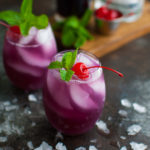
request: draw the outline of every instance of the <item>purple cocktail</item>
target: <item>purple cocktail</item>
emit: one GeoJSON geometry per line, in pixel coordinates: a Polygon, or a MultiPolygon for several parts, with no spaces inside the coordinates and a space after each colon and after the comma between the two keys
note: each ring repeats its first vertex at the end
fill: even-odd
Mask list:
{"type": "MultiPolygon", "coordinates": [[[[58,69],[48,70],[47,76],[45,82],[43,92],[44,105],[47,117],[50,122],[55,128],[64,133],[70,135],[74,135],[83,133],[93,127],[96,121],[99,117],[101,115],[105,100],[105,84],[103,72],[102,68],[89,68],[89,74],[88,78],[79,78],[74,74],[69,82],[63,81],[60,77],[58,69]]],[[[100,66],[100,62],[96,57],[89,53],[83,51],[79,51],[76,58],[75,63],[82,62],[88,67],[96,66],[100,66]]],[[[61,61],[62,57],[65,52],[62,52],[57,54],[53,57],[53,61],[61,61]]]]}
{"type": "Polygon", "coordinates": [[[3,53],[3,59],[6,72],[9,78],[14,84],[15,85],[23,89],[28,90],[33,90],[41,88],[43,85],[43,83],[47,69],[47,65],[48,66],[53,55],[56,54],[57,50],[54,36],[50,25],[49,25],[44,29],[42,29],[38,30],[37,28],[33,27],[29,30],[29,32],[27,36],[23,36],[20,34],[16,32],[16,30],[9,28],[8,29],[6,33],[4,44],[3,53]]]}

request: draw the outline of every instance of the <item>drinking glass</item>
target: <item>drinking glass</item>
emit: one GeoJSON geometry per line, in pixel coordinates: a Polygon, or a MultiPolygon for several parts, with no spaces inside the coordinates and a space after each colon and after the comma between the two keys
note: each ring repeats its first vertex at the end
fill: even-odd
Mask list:
{"type": "Polygon", "coordinates": [[[57,50],[55,39],[50,25],[49,25],[44,29],[39,30],[34,27],[31,28],[28,35],[27,36],[23,36],[18,33],[16,33],[9,28],[8,29],[6,33],[5,38],[3,50],[3,60],[5,69],[8,76],[14,85],[25,90],[35,90],[41,88],[42,88],[47,69],[47,65],[48,66],[53,55],[56,54],[57,50]]]}
{"type": "MultiPolygon", "coordinates": [[[[43,94],[43,101],[45,109],[46,114],[49,121],[52,125],[54,127],[61,132],[70,135],[75,135],[83,133],[87,131],[92,128],[97,120],[101,115],[105,100],[105,84],[103,72],[102,68],[94,68],[89,70],[89,78],[84,80],[80,79],[75,75],[73,75],[72,79],[68,82],[61,80],[59,73],[59,70],[56,69],[48,70],[46,79],[44,83],[43,94]]],[[[99,60],[93,55],[87,52],[83,51],[79,51],[75,63],[79,62],[83,62],[88,67],[95,66],[99,66],[100,64],[99,60]]],[[[64,51],[55,55],[52,59],[52,61],[61,61],[63,54],[69,51],[64,51]]]]}

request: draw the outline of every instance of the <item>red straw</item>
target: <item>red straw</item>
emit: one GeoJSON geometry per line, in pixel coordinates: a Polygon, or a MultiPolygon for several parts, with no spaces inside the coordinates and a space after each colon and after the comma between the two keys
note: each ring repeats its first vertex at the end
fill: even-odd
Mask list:
{"type": "Polygon", "coordinates": [[[11,27],[7,24],[1,21],[0,20],[0,24],[6,27],[7,28],[11,27]]]}

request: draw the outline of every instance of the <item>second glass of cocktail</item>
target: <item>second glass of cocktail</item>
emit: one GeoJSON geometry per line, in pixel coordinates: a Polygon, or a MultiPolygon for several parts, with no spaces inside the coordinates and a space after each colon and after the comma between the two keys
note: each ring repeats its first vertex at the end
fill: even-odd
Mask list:
{"type": "Polygon", "coordinates": [[[8,28],[6,34],[4,43],[3,54],[4,67],[9,78],[16,86],[26,90],[35,90],[43,87],[44,80],[47,70],[47,68],[53,55],[57,52],[56,44],[54,36],[50,25],[48,21],[48,17],[44,14],[37,16],[32,13],[32,6],[33,0],[22,0],[21,9],[20,7],[20,12],[8,10],[0,12],[0,19],[8,23],[0,22],[0,23],[8,28]]]}

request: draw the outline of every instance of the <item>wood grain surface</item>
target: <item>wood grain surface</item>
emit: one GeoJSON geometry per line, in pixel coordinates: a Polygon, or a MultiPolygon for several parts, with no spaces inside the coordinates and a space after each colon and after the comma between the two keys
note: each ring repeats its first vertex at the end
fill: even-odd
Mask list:
{"type": "Polygon", "coordinates": [[[136,22],[130,23],[124,23],[120,24],[119,28],[111,35],[101,35],[95,32],[93,33],[94,37],[94,40],[88,41],[80,48],[86,50],[94,54],[99,57],[103,56],[113,51],[118,49],[118,48],[131,41],[146,34],[150,32],[150,2],[147,1],[145,4],[143,12],[143,14],[136,22]]]}

